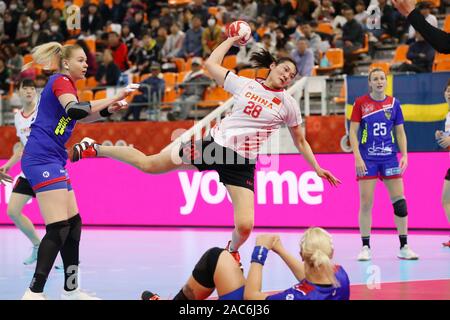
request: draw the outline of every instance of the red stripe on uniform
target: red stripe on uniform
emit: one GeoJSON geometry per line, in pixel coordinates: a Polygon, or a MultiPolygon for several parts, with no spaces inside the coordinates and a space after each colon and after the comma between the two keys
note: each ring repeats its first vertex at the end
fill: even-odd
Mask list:
{"type": "Polygon", "coordinates": [[[402,175],[400,174],[396,175],[390,176],[383,176],[381,177],[382,181],[384,179],[388,180],[393,179],[402,178],[402,175]]]}
{"type": "Polygon", "coordinates": [[[378,176],[368,176],[360,177],[358,176],[356,180],[358,181],[361,180],[369,180],[378,179],[378,176]]]}
{"type": "Polygon", "coordinates": [[[33,187],[33,190],[36,191],[41,188],[45,187],[49,185],[64,181],[65,181],[68,179],[64,176],[47,181],[43,181],[45,182],[40,183],[33,187]]]}

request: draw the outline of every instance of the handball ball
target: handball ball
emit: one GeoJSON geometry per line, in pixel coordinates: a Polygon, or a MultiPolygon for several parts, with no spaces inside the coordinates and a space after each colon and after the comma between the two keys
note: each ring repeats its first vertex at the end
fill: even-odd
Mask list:
{"type": "Polygon", "coordinates": [[[232,23],[228,26],[227,35],[228,37],[241,36],[241,39],[236,42],[237,44],[242,46],[244,45],[250,40],[251,36],[251,29],[248,23],[244,21],[240,20],[232,23]]]}

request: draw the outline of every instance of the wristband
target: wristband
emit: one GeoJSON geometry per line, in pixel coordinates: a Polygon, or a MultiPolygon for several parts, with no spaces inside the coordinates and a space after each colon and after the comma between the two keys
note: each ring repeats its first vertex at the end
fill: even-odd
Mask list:
{"type": "Polygon", "coordinates": [[[112,115],[114,113],[109,112],[108,109],[109,108],[106,108],[104,109],[99,112],[100,116],[104,117],[108,117],[112,115]]]}
{"type": "Polygon", "coordinates": [[[251,262],[253,263],[254,262],[264,265],[265,262],[269,251],[266,247],[260,246],[255,246],[254,250],[253,250],[251,262]]]}

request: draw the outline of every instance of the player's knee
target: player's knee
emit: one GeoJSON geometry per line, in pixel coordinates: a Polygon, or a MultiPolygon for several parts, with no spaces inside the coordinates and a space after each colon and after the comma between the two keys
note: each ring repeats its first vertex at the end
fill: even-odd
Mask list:
{"type": "Polygon", "coordinates": [[[206,251],[200,259],[196,265],[192,273],[193,278],[201,285],[207,288],[214,288],[215,286],[214,279],[214,275],[220,255],[223,251],[223,249],[215,247],[206,251]]]}
{"type": "Polygon", "coordinates": [[[407,217],[408,213],[407,212],[407,207],[406,200],[404,199],[398,199],[400,200],[396,200],[393,204],[394,212],[395,216],[402,218],[407,217]]]}
{"type": "Polygon", "coordinates": [[[236,228],[239,235],[244,236],[249,236],[253,229],[254,225],[254,221],[252,220],[246,220],[248,221],[239,222],[237,223],[236,228]]]}
{"type": "Polygon", "coordinates": [[[9,218],[13,220],[17,220],[20,216],[21,215],[21,211],[16,209],[16,208],[8,206],[7,210],[7,214],[9,218]]]}

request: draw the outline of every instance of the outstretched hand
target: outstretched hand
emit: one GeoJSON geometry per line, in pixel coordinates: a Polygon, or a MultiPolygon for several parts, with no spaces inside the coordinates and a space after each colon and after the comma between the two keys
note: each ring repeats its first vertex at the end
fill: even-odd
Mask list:
{"type": "Polygon", "coordinates": [[[322,178],[327,180],[332,186],[337,187],[340,183],[341,185],[341,181],[334,176],[330,171],[320,168],[316,170],[317,175],[322,178]]]}
{"type": "Polygon", "coordinates": [[[7,174],[5,170],[0,170],[0,184],[3,185],[6,183],[4,182],[11,183],[13,182],[13,178],[9,175],[7,174]]]}
{"type": "Polygon", "coordinates": [[[128,108],[128,102],[125,100],[121,100],[108,107],[108,111],[111,113],[115,113],[128,108]]]}
{"type": "Polygon", "coordinates": [[[124,99],[130,95],[135,91],[139,89],[140,86],[141,85],[132,83],[132,84],[127,85],[124,89],[120,90],[115,97],[117,101],[123,100],[124,99]]]}
{"type": "Polygon", "coordinates": [[[393,5],[395,6],[400,13],[406,17],[415,9],[416,1],[417,0],[392,0],[393,5]]]}

